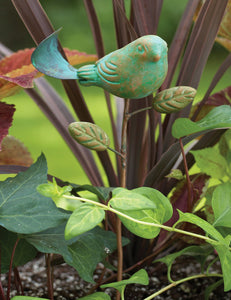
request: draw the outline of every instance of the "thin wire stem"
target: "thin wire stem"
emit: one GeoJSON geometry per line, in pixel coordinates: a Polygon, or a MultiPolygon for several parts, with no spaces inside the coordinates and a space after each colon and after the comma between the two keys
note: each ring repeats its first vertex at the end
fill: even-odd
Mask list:
{"type": "MultiPolygon", "coordinates": [[[[129,116],[128,117],[129,107],[129,99],[125,99],[124,102],[125,100],[123,119],[121,138],[121,167],[120,186],[125,188],[126,186],[127,163],[127,150],[126,152],[127,146],[127,128],[129,116]]],[[[117,214],[116,224],[117,244],[118,261],[117,276],[117,281],[121,281],[122,280],[123,270],[123,256],[122,235],[122,224],[117,214]]],[[[120,293],[118,292],[117,291],[116,300],[120,300],[120,293]]]]}

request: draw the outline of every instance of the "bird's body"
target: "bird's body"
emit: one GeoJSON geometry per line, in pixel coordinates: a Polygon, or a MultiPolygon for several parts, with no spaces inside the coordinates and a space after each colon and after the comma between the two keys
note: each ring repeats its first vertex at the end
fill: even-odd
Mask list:
{"type": "Polygon", "coordinates": [[[167,45],[165,41],[156,35],[147,35],[141,37],[122,48],[110,53],[99,60],[94,64],[90,65],[86,65],[77,69],[71,66],[61,55],[58,48],[58,44],[57,31],[52,34],[42,41],[32,54],[32,63],[37,70],[52,77],[63,79],[78,79],[81,85],[86,86],[98,86],[115,95],[122,98],[129,98],[131,99],[142,98],[154,92],[160,87],[164,80],[167,73],[168,64],[167,53],[167,45]]]}
{"type": "Polygon", "coordinates": [[[117,96],[124,98],[142,98],[152,93],[160,87],[166,77],[168,65],[167,58],[167,43],[159,37],[154,35],[148,35],[140,38],[122,48],[111,53],[105,56],[92,65],[87,65],[78,69],[77,73],[80,84],[87,86],[98,86],[117,96]]]}

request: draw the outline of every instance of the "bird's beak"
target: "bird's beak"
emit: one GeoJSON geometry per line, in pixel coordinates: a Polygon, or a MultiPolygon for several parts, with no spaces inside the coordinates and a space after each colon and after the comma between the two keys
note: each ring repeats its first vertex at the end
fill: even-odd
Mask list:
{"type": "Polygon", "coordinates": [[[58,35],[59,29],[50,35],[39,44],[32,54],[31,61],[34,67],[40,72],[52,77],[60,79],[78,79],[77,73],[77,69],[73,67],[65,60],[61,54],[58,49],[58,35]]]}

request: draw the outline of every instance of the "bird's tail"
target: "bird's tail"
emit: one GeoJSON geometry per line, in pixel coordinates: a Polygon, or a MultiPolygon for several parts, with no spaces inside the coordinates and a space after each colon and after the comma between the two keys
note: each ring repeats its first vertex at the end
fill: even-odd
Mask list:
{"type": "Polygon", "coordinates": [[[77,73],[77,69],[73,67],[65,60],[61,54],[58,49],[58,35],[59,29],[53,33],[41,42],[32,54],[31,61],[34,67],[40,72],[52,77],[62,79],[78,79],[77,73]]]}

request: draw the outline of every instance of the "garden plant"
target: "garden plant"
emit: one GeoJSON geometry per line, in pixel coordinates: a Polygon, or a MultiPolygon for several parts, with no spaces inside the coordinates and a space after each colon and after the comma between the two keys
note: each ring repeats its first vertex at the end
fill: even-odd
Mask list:
{"type": "Polygon", "coordinates": [[[33,164],[23,144],[7,134],[13,119],[15,106],[0,101],[0,140],[1,144],[0,161],[1,174],[18,173],[14,178],[10,177],[0,183],[0,271],[8,274],[8,285],[5,290],[0,280],[0,299],[10,300],[13,269],[18,293],[12,300],[43,299],[23,295],[17,268],[34,259],[38,252],[46,254],[48,293],[49,299],[54,299],[52,284],[52,254],[59,254],[65,262],[75,268],[82,280],[96,284],[91,293],[80,299],[112,299],[105,291],[106,287],[116,289],[115,299],[125,299],[126,286],[132,284],[149,285],[148,266],[160,263],[167,265],[168,286],[141,299],[149,300],[184,282],[199,278],[214,277],[213,284],[205,288],[205,300],[214,289],[223,284],[225,293],[231,290],[231,237],[230,233],[231,223],[231,130],[231,86],[225,87],[221,91],[211,94],[231,63],[231,0],[189,0],[167,52],[167,45],[157,32],[164,0],[112,0],[112,16],[115,28],[118,50],[109,54],[105,52],[100,26],[93,0],[83,0],[91,27],[97,55],[88,54],[64,48],[58,40],[58,33],[52,26],[39,0],[11,0],[37,47],[12,53],[1,43],[0,52],[3,57],[0,63],[0,99],[13,95],[23,88],[36,103],[64,139],[88,177],[91,184],[80,185],[76,182],[66,182],[49,174],[44,153],[33,164]],[[103,89],[111,124],[113,140],[108,139],[107,128],[101,128],[95,123],[79,87],[90,89],[91,84],[103,89]],[[227,55],[217,70],[203,97],[194,102],[200,80],[215,42],[227,48],[227,55]],[[193,256],[201,265],[201,272],[184,278],[173,279],[171,273],[174,260],[183,255],[193,256]],[[76,115],[75,118],[54,88],[42,77],[43,73],[60,79],[76,115]],[[98,283],[93,281],[93,273],[101,261],[105,265],[98,283]],[[115,82],[115,58],[123,61],[119,66],[119,89],[115,82]],[[96,66],[101,73],[108,75],[103,83],[98,81],[96,66]],[[152,63],[147,50],[154,36],[152,63]],[[218,260],[222,270],[215,273],[210,269],[218,260]],[[136,75],[141,81],[132,86],[132,80],[136,75]],[[103,276],[106,269],[111,269],[111,276],[103,276]],[[212,254],[215,259],[208,264],[207,260],[212,254]],[[191,172],[196,161],[197,172],[191,172]]]}

